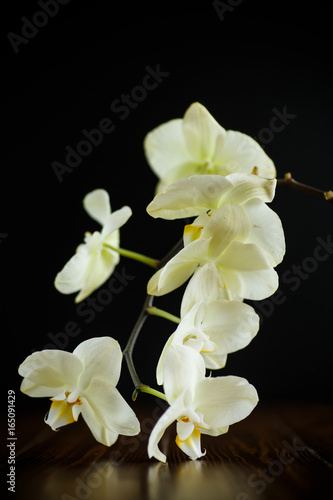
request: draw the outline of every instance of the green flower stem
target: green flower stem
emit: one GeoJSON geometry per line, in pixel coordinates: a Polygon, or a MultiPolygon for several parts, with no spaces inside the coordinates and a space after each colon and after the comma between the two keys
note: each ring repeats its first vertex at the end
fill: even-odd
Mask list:
{"type": "Polygon", "coordinates": [[[161,317],[178,324],[181,322],[180,318],[168,312],[153,306],[146,308],[147,313],[150,315],[161,317]]]}
{"type": "Polygon", "coordinates": [[[139,392],[147,393],[157,397],[165,401],[167,401],[167,399],[164,393],[161,392],[143,384],[142,384],[138,386],[137,386],[134,391],[132,396],[132,400],[135,401],[139,392]]]}
{"type": "Polygon", "coordinates": [[[147,265],[156,269],[157,268],[159,264],[159,260],[151,258],[142,254],[136,252],[121,248],[113,247],[112,245],[106,244],[105,246],[118,253],[123,256],[139,261],[147,265]]]}

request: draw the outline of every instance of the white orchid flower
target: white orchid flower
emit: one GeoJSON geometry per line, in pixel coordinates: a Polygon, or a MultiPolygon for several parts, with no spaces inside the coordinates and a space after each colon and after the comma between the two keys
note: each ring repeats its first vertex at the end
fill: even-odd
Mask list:
{"type": "MultiPolygon", "coordinates": [[[[281,262],[285,253],[285,242],[284,233],[281,221],[277,214],[265,204],[273,200],[275,193],[276,179],[268,180],[250,174],[231,174],[226,177],[214,175],[193,176],[177,181],[158,194],[148,206],[146,211],[153,217],[160,217],[166,219],[174,219],[192,217],[211,212],[228,203],[233,202],[241,206],[249,219],[250,229],[247,239],[247,243],[253,243],[257,245],[264,251],[274,267],[281,262]]],[[[199,227],[204,223],[204,218],[194,220],[192,227],[199,227]]]]}
{"type": "Polygon", "coordinates": [[[92,234],[87,232],[84,239],[84,243],[79,245],[75,254],[66,264],[62,270],[57,274],[54,285],[58,291],[64,294],[70,294],[79,291],[74,301],[77,303],[83,300],[104,283],[110,277],[114,270],[120,259],[119,254],[108,247],[108,245],[118,249],[120,239],[119,228],[124,225],[132,214],[130,207],[126,206],[112,213],[108,193],[102,189],[97,189],[84,196],[83,205],[88,214],[96,221],[102,225],[101,231],[96,231],[92,234]]]}
{"type": "Polygon", "coordinates": [[[216,174],[224,176],[236,172],[251,173],[256,166],[260,177],[272,178],[276,177],[276,170],[273,162],[256,141],[246,134],[236,131],[224,129],[212,116],[204,106],[195,101],[186,111],[183,119],[174,119],[162,124],[148,133],[144,140],[144,150],[148,164],[160,180],[157,189],[158,193],[168,185],[181,178],[193,175],[216,174]]]}
{"type": "Polygon", "coordinates": [[[132,436],[140,433],[140,424],[133,411],[120,394],[116,387],[120,376],[122,357],[122,353],[118,342],[110,337],[101,337],[87,340],[77,346],[73,353],[57,350],[47,350],[36,352],[28,356],[19,368],[19,374],[24,377],[21,386],[21,391],[31,397],[51,397],[52,403],[45,422],[54,430],[76,421],[81,414],[97,441],[107,446],[111,446],[117,439],[119,434],[132,436]]]}
{"type": "MultiPolygon", "coordinates": [[[[272,266],[272,259],[256,244],[251,242],[251,222],[243,207],[235,203],[226,203],[210,213],[201,214],[196,220],[194,224],[186,226],[184,233],[184,248],[177,253],[163,268],[156,272],[148,282],[147,290],[150,295],[163,295],[172,291],[182,285],[196,272],[201,269],[200,277],[201,281],[210,281],[210,289],[224,291],[223,297],[229,300],[261,300],[273,294],[278,286],[278,276],[272,266]]],[[[197,279],[197,287],[202,285],[197,279]]]]}
{"type": "Polygon", "coordinates": [[[246,347],[258,332],[259,328],[259,317],[252,307],[241,302],[230,301],[221,299],[223,300],[201,301],[193,305],[189,312],[182,318],[176,330],[169,338],[163,350],[158,363],[156,372],[158,385],[163,385],[163,365],[165,356],[167,351],[171,345],[184,345],[192,348],[198,351],[202,355],[207,369],[219,369],[225,366],[228,354],[246,347]]]}
{"type": "Polygon", "coordinates": [[[159,449],[158,445],[165,431],[173,422],[177,421],[177,431],[176,444],[192,459],[198,459],[206,453],[201,451],[201,434],[216,436],[226,433],[231,425],[247,417],[255,407],[258,401],[257,390],[243,378],[232,376],[205,378],[205,367],[203,359],[196,350],[184,345],[171,345],[165,355],[163,366],[163,378],[165,395],[170,406],[156,423],[149,438],[148,445],[148,455],[166,463],[166,455],[159,449]]]}

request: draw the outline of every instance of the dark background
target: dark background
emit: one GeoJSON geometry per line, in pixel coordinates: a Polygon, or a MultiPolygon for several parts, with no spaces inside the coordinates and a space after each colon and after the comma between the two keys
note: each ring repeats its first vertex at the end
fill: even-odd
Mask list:
{"type": "MultiPolygon", "coordinates": [[[[239,130],[253,137],[268,138],[264,148],[275,163],[279,177],[290,171],[297,180],[327,190],[333,187],[331,160],[332,108],[330,65],[332,48],[327,20],[331,17],[327,7],[301,2],[260,2],[244,0],[219,16],[212,2],[140,3],[111,6],[106,1],[82,2],[71,0],[32,37],[15,52],[7,36],[10,31],[21,36],[24,15],[29,21],[41,8],[35,0],[6,5],[2,38],[3,51],[2,136],[0,256],[2,299],[2,385],[4,402],[9,388],[17,391],[17,412],[31,408],[48,408],[47,401],[34,400],[19,393],[18,365],[34,350],[42,349],[72,321],[81,329],[76,337],[65,336],[65,349],[71,351],[83,340],[96,336],[111,335],[124,347],[143,303],[146,283],[153,271],[139,263],[123,258],[117,269],[133,277],[121,293],[113,295],[111,303],[92,316],[79,316],[73,295],[65,296],[54,290],[53,281],[56,274],[73,254],[85,231],[99,229],[82,208],[82,200],[86,193],[96,188],[105,188],[110,194],[113,211],[128,203],[134,214],[121,232],[121,246],[161,258],[181,236],[183,222],[151,219],[144,210],[152,198],[157,180],[144,159],[142,143],[147,132],[165,121],[182,116],[191,102],[200,101],[226,129],[239,130]],[[116,128],[70,173],[65,173],[60,183],[51,165],[55,161],[65,163],[66,146],[75,147],[83,138],[82,129],[95,129],[103,118],[111,119],[116,128]],[[141,83],[149,67],[157,67],[169,75],[124,118],[110,109],[112,103],[141,83]],[[287,112],[296,116],[281,132],[268,135],[261,130],[268,127],[276,109],[282,112],[286,106],[287,112]]],[[[265,313],[260,331],[249,347],[229,356],[226,368],[220,373],[243,376],[256,386],[261,399],[327,400],[331,397],[332,377],[332,255],[321,263],[311,260],[319,238],[325,241],[332,233],[333,207],[316,198],[279,187],[272,207],[283,221],[287,245],[285,260],[277,269],[281,279],[278,305],[269,300],[254,306],[265,313]],[[303,277],[294,278],[297,265],[303,277]]],[[[148,318],[135,350],[136,367],[142,381],[155,387],[155,367],[162,348],[174,326],[161,318],[148,318]]],[[[178,315],[182,289],[155,301],[157,305],[178,315]]],[[[118,387],[129,401],[133,387],[125,364],[118,387]]]]}

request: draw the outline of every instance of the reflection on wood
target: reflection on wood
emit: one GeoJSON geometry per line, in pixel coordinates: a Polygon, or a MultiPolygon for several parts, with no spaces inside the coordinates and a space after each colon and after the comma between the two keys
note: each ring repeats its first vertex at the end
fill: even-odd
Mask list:
{"type": "Polygon", "coordinates": [[[170,427],[161,442],[161,450],[168,455],[168,464],[161,464],[147,456],[147,443],[149,434],[154,422],[163,411],[157,405],[136,410],[141,422],[142,433],[134,437],[120,437],[115,445],[108,448],[96,442],[82,419],[54,433],[43,422],[43,415],[29,415],[17,419],[17,445],[16,482],[17,498],[26,498],[54,500],[92,499],[149,500],[159,499],[182,500],[190,499],[217,500],[290,500],[328,497],[333,476],[333,438],[332,434],[333,408],[329,404],[307,403],[261,403],[247,419],[232,426],[227,434],[216,438],[203,435],[202,446],[208,451],[200,461],[189,461],[174,443],[175,426],[170,427]]]}

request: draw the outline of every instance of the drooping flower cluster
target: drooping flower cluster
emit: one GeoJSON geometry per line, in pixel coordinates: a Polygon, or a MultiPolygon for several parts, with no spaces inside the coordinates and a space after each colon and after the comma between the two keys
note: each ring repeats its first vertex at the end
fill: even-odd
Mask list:
{"type": "MultiPolygon", "coordinates": [[[[193,460],[205,455],[201,447],[201,434],[218,436],[228,431],[229,426],[248,416],[258,402],[257,390],[245,379],[235,376],[212,376],[211,371],[222,369],[226,364],[228,355],[246,347],[259,331],[259,316],[243,299],[261,300],[269,296],[278,288],[278,276],[275,269],[285,254],[285,242],[280,218],[266,205],[274,199],[276,185],[274,164],[258,144],[246,134],[223,129],[200,103],[193,103],[182,118],[161,125],[147,135],[144,142],[144,150],[149,164],[159,178],[155,196],[146,209],[153,218],[176,219],[194,219],[184,226],[182,249],[150,278],[146,293],[156,296],[165,295],[186,284],[180,307],[178,325],[166,342],[156,367],[156,382],[165,390],[160,395],[168,401],[169,407],[155,425],[148,442],[148,455],[165,463],[166,455],[160,451],[159,444],[167,427],[176,422],[177,433],[176,444],[193,460]]],[[[52,403],[46,421],[53,430],[76,421],[81,413],[97,441],[109,446],[115,442],[119,434],[134,435],[140,431],[140,425],[133,411],[116,389],[120,374],[122,355],[118,342],[110,337],[99,337],[82,342],[72,353],[48,350],[33,353],[20,365],[19,372],[24,378],[20,390],[32,397],[51,397],[52,403]]],[[[119,228],[125,224],[131,215],[131,209],[127,205],[112,213],[108,193],[102,189],[95,189],[84,198],[83,205],[87,213],[102,226],[101,232],[86,233],[84,242],[55,278],[55,288],[65,294],[79,292],[74,301],[83,301],[110,277],[119,261],[119,253],[156,267],[157,260],[119,248],[119,228]]]]}
{"type": "Polygon", "coordinates": [[[256,155],[255,164],[248,155],[243,163],[238,152],[230,161],[230,144],[253,145],[252,140],[243,138],[243,134],[225,132],[201,105],[196,103],[190,107],[182,120],[176,120],[160,126],[146,138],[146,155],[155,170],[161,177],[156,196],[146,209],[151,216],[169,219],[195,217],[184,229],[182,249],[152,276],[148,284],[148,293],[157,296],[167,294],[187,282],[181,305],[181,322],[164,347],[157,368],[157,383],[163,385],[170,407],[157,423],[150,436],[148,450],[149,454],[164,462],[166,458],[157,446],[167,426],[177,420],[177,444],[192,460],[201,456],[200,434],[218,435],[227,432],[229,426],[248,415],[257,404],[258,398],[256,391],[246,380],[238,377],[205,377],[206,369],[214,370],[225,367],[227,355],[248,345],[259,329],[258,317],[253,308],[243,303],[244,299],[261,300],[271,295],[278,288],[278,276],[274,267],[281,262],[285,252],[284,234],[279,217],[267,205],[274,197],[276,181],[259,176],[259,171],[268,176],[274,174],[273,165],[258,145],[252,148],[256,155]],[[163,168],[158,169],[160,155],[167,149],[168,138],[170,154],[164,156],[163,168]],[[187,147],[188,156],[177,156],[178,151],[186,151],[180,144],[187,147]]]}

